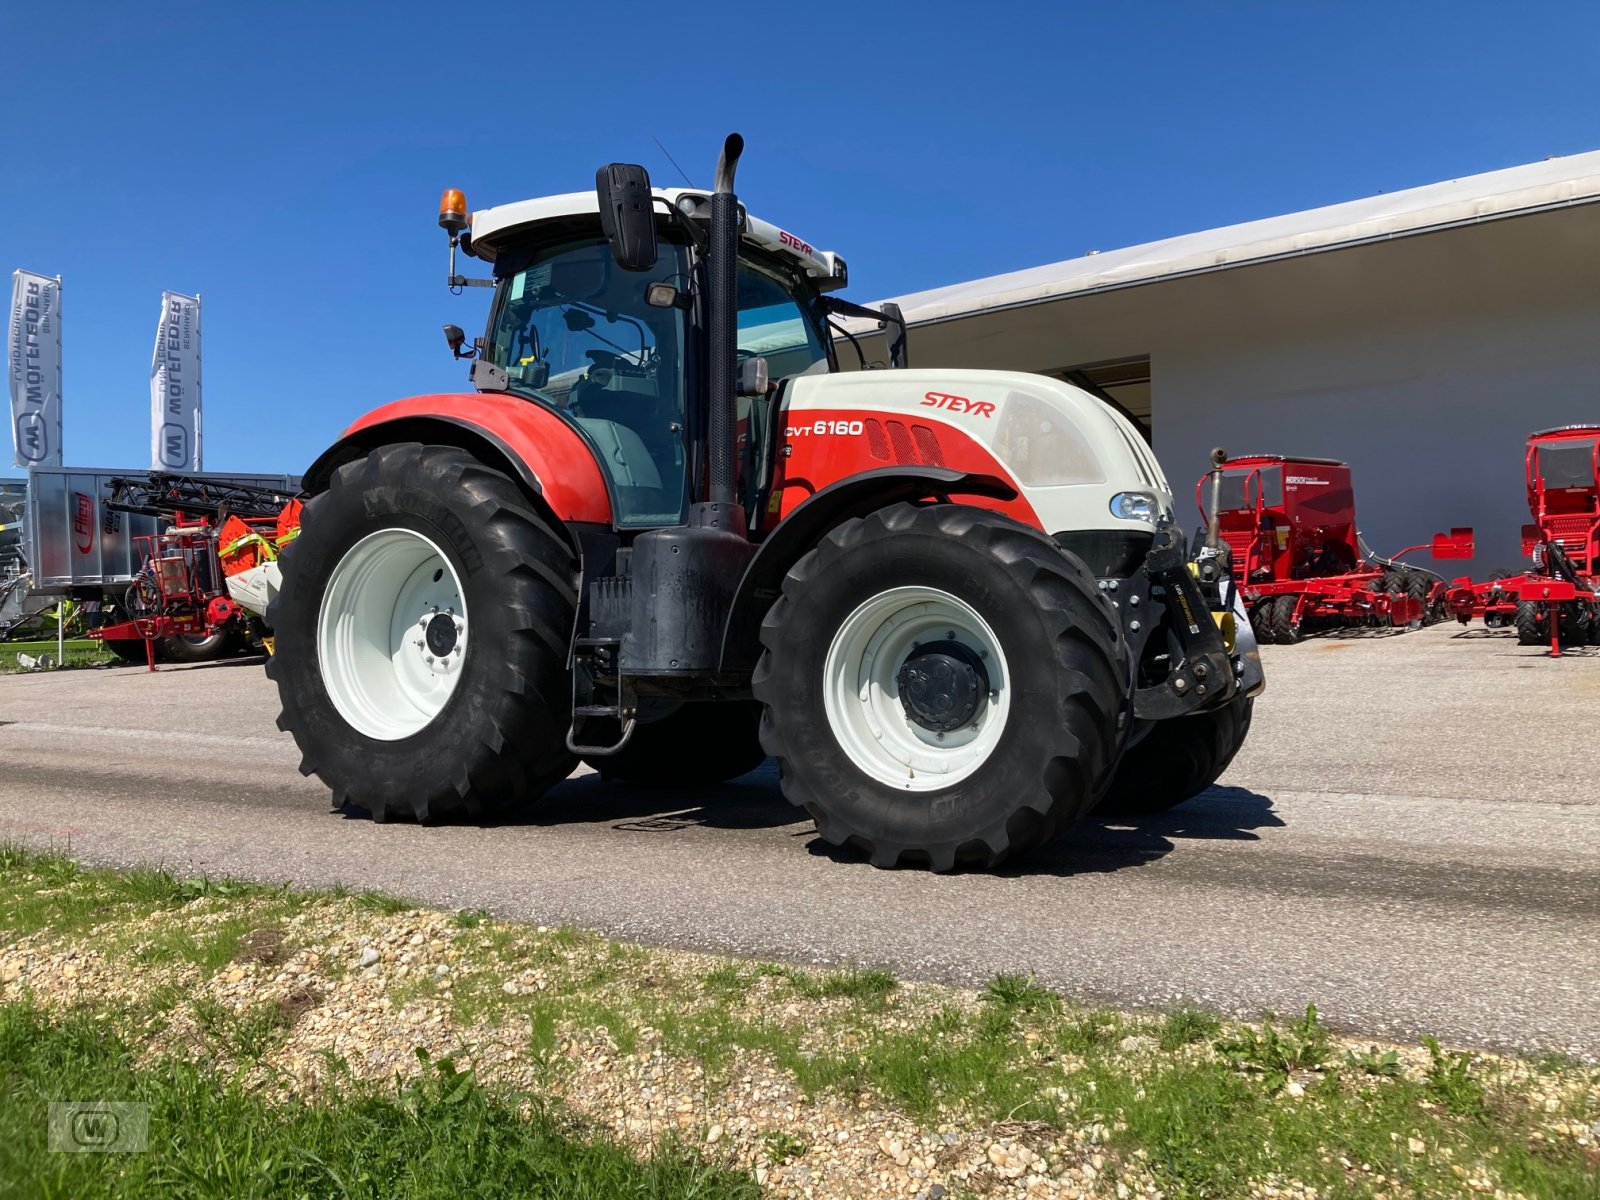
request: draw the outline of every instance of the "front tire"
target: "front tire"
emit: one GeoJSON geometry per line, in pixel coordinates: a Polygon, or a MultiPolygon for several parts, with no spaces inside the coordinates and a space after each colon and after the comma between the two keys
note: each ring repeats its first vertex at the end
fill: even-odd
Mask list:
{"type": "Polygon", "coordinates": [[[365,808],[379,821],[401,813],[424,821],[457,811],[471,814],[538,795],[571,772],[576,760],[565,748],[572,691],[565,661],[576,609],[576,565],[568,545],[535,513],[514,481],[460,449],[412,444],[384,446],[335,470],[326,491],[305,503],[301,532],[282,556],[283,583],[267,617],[277,639],[266,672],[277,683],[283,708],[278,727],[292,733],[303,754],[300,771],[323,779],[338,802],[365,808]]]}
{"type": "Polygon", "coordinates": [[[878,867],[989,868],[1041,844],[1091,809],[1115,760],[1130,698],[1129,666],[1114,614],[1085,565],[1038,532],[989,511],[953,505],[919,507],[901,504],[843,523],[792,568],[762,626],[763,654],[752,684],[764,705],[761,740],[780,765],[785,797],[811,814],[824,841],[861,849],[878,867]]]}
{"type": "Polygon", "coordinates": [[[1212,711],[1157,722],[1146,736],[1127,750],[1096,815],[1117,818],[1147,817],[1162,813],[1202,793],[1221,776],[1245,741],[1252,720],[1253,700],[1245,697],[1212,711]]]}

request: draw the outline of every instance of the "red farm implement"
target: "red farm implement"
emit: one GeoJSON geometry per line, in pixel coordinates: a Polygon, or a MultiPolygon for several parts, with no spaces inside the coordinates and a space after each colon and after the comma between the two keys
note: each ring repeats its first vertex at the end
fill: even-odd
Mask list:
{"type": "Polygon", "coordinates": [[[1216,541],[1227,549],[1235,582],[1247,604],[1258,641],[1292,644],[1310,632],[1345,627],[1382,625],[1406,627],[1441,619],[1447,612],[1449,585],[1438,574],[1398,561],[1405,555],[1428,548],[1435,558],[1469,558],[1473,552],[1472,530],[1459,528],[1435,537],[1430,545],[1410,547],[1389,558],[1379,558],[1365,545],[1357,527],[1349,466],[1332,459],[1254,454],[1225,460],[1197,484],[1197,497],[1203,514],[1215,510],[1216,541]]]}
{"type": "Polygon", "coordinates": [[[298,501],[273,488],[155,473],[146,478],[115,478],[115,497],[107,509],[159,517],[164,529],[133,539],[144,561],[120,603],[122,619],[88,632],[126,661],[144,661],[152,671],[158,658],[204,661],[268,642],[269,634],[247,595],[242,605],[229,592],[236,571],[257,565],[257,559],[275,558],[277,545],[297,531],[298,501]]]}
{"type": "Polygon", "coordinates": [[[1477,616],[1491,627],[1515,626],[1521,645],[1550,644],[1552,653],[1559,656],[1562,644],[1600,644],[1600,425],[1579,425],[1538,432],[1529,436],[1525,457],[1525,479],[1532,522],[1522,527],[1522,548],[1532,564],[1519,576],[1498,570],[1487,582],[1455,581],[1448,598],[1450,610],[1462,624],[1477,616]]]}
{"type": "Polygon", "coordinates": [[[108,643],[121,657],[131,658],[130,647],[140,646],[150,670],[155,671],[158,644],[170,645],[169,639],[201,641],[228,627],[239,613],[238,606],[217,591],[215,537],[208,523],[179,524],[160,533],[135,539],[146,561],[128,590],[123,604],[128,620],[89,631],[88,636],[108,643]]]}

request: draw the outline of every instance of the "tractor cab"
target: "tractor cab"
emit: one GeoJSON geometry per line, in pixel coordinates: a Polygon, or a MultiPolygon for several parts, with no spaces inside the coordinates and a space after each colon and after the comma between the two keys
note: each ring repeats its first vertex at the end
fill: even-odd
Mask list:
{"type": "Polygon", "coordinates": [[[1532,523],[1523,527],[1523,553],[1531,556],[1542,542],[1557,544],[1583,575],[1593,575],[1600,567],[1600,426],[1578,425],[1537,432],[1529,437],[1526,459],[1526,479],[1532,523]]]}
{"type": "MultiPolygon", "coordinates": [[[[707,461],[705,408],[693,401],[705,392],[709,352],[705,237],[711,194],[685,189],[648,189],[648,202],[654,214],[655,253],[649,262],[624,267],[613,252],[595,192],[567,194],[474,212],[454,240],[464,252],[493,264],[493,296],[486,335],[460,357],[473,357],[472,380],[482,390],[505,391],[550,409],[581,434],[606,474],[618,527],[655,528],[683,523],[692,497],[702,495],[707,461]]],[[[737,275],[737,359],[752,366],[740,387],[739,420],[747,419],[754,392],[766,390],[766,381],[829,372],[836,366],[826,324],[831,305],[824,294],[843,285],[848,274],[843,259],[748,214],[741,214],[737,275]]],[[[466,219],[451,208],[460,193],[447,193],[440,223],[466,219]]],[[[453,285],[474,283],[453,274],[453,285]]]]}

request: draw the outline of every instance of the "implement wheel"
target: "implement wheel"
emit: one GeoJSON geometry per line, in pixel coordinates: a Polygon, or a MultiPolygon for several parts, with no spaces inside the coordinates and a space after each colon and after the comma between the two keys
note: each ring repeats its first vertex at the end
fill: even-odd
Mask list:
{"type": "Polygon", "coordinates": [[[1546,614],[1542,611],[1539,603],[1531,601],[1519,601],[1515,607],[1514,622],[1520,645],[1535,645],[1548,644],[1549,636],[1546,614]]]}
{"type": "Polygon", "coordinates": [[[762,705],[748,701],[686,703],[660,720],[639,724],[622,751],[612,755],[585,757],[583,761],[608,778],[636,785],[668,787],[709,786],[737,778],[759,767],[767,757],[758,737],[762,705]]]}
{"type": "Polygon", "coordinates": [[[859,848],[878,866],[990,867],[1039,845],[1092,808],[1116,759],[1120,726],[1131,698],[1131,674],[1114,612],[1084,563],[1038,532],[986,510],[950,505],[919,507],[901,504],[841,524],[791,569],[760,631],[764,650],[752,684],[764,706],[761,741],[779,761],[785,796],[811,814],[824,841],[859,848]]]}
{"type": "MultiPolygon", "coordinates": [[[[158,657],[166,661],[181,663],[201,663],[215,661],[237,655],[241,648],[241,640],[230,627],[199,635],[175,635],[161,640],[158,657]]],[[[139,655],[142,661],[143,655],[142,649],[139,655]]]]}
{"type": "Polygon", "coordinates": [[[302,752],[301,772],[319,775],[339,802],[366,808],[376,821],[400,814],[428,820],[456,811],[470,813],[538,795],[568,774],[577,760],[564,748],[572,701],[566,658],[576,609],[575,564],[569,545],[536,514],[515,482],[458,448],[410,444],[388,445],[336,469],[326,491],[305,503],[301,534],[283,552],[283,585],[267,616],[277,640],[265,670],[277,684],[283,708],[278,727],[292,733],[302,752]]]}
{"type": "Polygon", "coordinates": [[[1286,645],[1295,644],[1302,640],[1302,626],[1294,620],[1294,613],[1299,597],[1290,593],[1276,597],[1272,602],[1272,609],[1268,620],[1273,642],[1286,645]]]}
{"type": "Polygon", "coordinates": [[[1251,724],[1253,700],[1245,698],[1211,711],[1157,722],[1147,735],[1127,751],[1095,815],[1109,817],[1139,817],[1157,815],[1203,792],[1219,778],[1243,744],[1251,724]]]}
{"type": "Polygon", "coordinates": [[[1430,604],[1430,594],[1432,590],[1432,581],[1429,577],[1418,572],[1408,572],[1403,576],[1405,593],[1421,605],[1421,622],[1424,627],[1437,623],[1442,618],[1442,614],[1436,606],[1430,604]]]}
{"type": "MultiPolygon", "coordinates": [[[[1505,627],[1512,624],[1512,618],[1503,612],[1486,611],[1483,618],[1486,628],[1496,629],[1505,627]]],[[[1490,582],[1511,578],[1512,572],[1504,569],[1496,569],[1489,574],[1488,578],[1490,582]]],[[[1490,603],[1497,602],[1501,596],[1499,589],[1492,590],[1486,598],[1490,603]]]]}

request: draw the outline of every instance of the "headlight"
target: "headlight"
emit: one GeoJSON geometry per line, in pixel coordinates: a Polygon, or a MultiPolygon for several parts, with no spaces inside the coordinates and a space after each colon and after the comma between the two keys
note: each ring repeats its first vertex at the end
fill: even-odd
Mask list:
{"type": "Polygon", "coordinates": [[[1110,510],[1113,515],[1121,519],[1154,523],[1158,513],[1158,501],[1155,495],[1144,492],[1122,492],[1111,498],[1110,510]]]}

